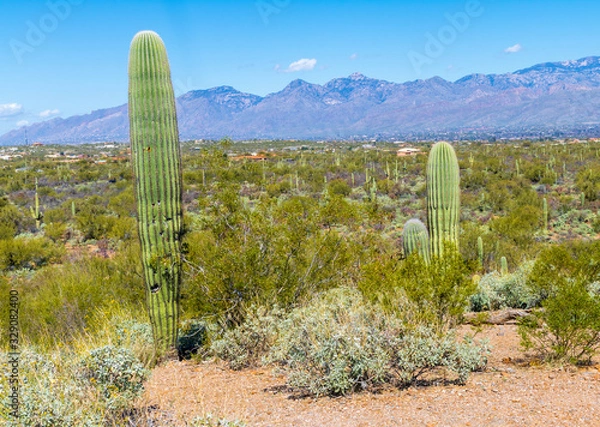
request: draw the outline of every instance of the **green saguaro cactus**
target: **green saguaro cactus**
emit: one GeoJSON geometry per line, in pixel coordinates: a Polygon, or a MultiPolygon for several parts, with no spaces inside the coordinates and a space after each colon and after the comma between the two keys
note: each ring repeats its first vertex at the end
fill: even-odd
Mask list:
{"type": "Polygon", "coordinates": [[[35,190],[34,207],[30,207],[30,212],[32,217],[36,222],[36,229],[40,229],[43,217],[43,213],[40,209],[40,205],[38,191],[38,181],[36,177],[35,179],[35,190]]]}
{"type": "Polygon", "coordinates": [[[131,44],[129,60],[129,108],[130,134],[139,230],[148,311],[152,327],[158,357],[173,358],[176,354],[181,272],[182,194],[181,161],[175,101],[166,49],[160,37],[152,31],[143,31],[136,35],[131,44]]]}
{"type": "Polygon", "coordinates": [[[446,142],[437,142],[433,147],[429,155],[427,166],[427,219],[432,251],[433,255],[442,256],[445,242],[450,242],[458,247],[458,239],[460,208],[460,181],[458,161],[453,147],[446,142]]]}
{"type": "Polygon", "coordinates": [[[548,231],[548,208],[547,199],[545,198],[543,198],[543,204],[542,202],[543,212],[543,221],[544,233],[547,233],[548,231]]]}
{"type": "Polygon", "coordinates": [[[406,222],[403,229],[403,247],[405,255],[407,256],[415,252],[419,254],[425,262],[429,263],[430,259],[429,240],[429,236],[425,225],[419,219],[411,219],[406,222]]]}

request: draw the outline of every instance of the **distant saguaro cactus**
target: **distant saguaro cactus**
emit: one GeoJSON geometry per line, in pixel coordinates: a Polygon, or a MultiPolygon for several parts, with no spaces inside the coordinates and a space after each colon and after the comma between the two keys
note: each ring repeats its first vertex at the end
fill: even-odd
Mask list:
{"type": "Polygon", "coordinates": [[[508,265],[506,257],[502,256],[500,261],[501,267],[500,271],[502,276],[508,274],[508,265]]]}
{"type": "Polygon", "coordinates": [[[30,212],[32,217],[36,222],[36,229],[40,230],[43,217],[43,213],[40,209],[40,205],[38,191],[38,181],[36,177],[35,180],[35,191],[34,204],[35,208],[30,206],[30,212]]]}
{"type": "Polygon", "coordinates": [[[175,357],[179,314],[179,297],[181,277],[182,191],[180,146],[174,94],[166,49],[160,37],[152,31],[142,31],[135,36],[131,44],[129,60],[129,108],[130,134],[139,230],[148,310],[158,357],[175,357]]]}
{"type": "Polygon", "coordinates": [[[548,214],[549,216],[547,200],[546,198],[543,198],[543,219],[544,229],[544,233],[547,233],[548,229],[548,214]]]}
{"type": "Polygon", "coordinates": [[[432,251],[434,255],[441,256],[446,241],[458,246],[459,219],[460,213],[460,181],[458,160],[453,148],[448,142],[437,142],[432,148],[427,163],[427,219],[432,251]]]}
{"type": "Polygon", "coordinates": [[[416,251],[428,264],[430,260],[429,235],[425,225],[419,219],[411,219],[406,222],[403,229],[403,247],[406,257],[416,251]]]}

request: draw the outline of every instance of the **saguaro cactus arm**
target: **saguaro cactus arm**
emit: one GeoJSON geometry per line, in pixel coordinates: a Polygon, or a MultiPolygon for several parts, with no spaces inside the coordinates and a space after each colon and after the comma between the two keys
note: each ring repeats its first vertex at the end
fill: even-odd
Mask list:
{"type": "Polygon", "coordinates": [[[152,31],[143,31],[136,35],[131,44],[129,62],[129,110],[132,162],[135,180],[135,190],[138,213],[138,227],[142,251],[142,257],[148,309],[157,351],[162,356],[175,354],[179,311],[179,292],[181,277],[180,240],[182,231],[182,194],[181,161],[175,100],[166,49],[160,37],[152,31]]]}
{"type": "Polygon", "coordinates": [[[425,226],[419,219],[411,219],[406,222],[403,229],[403,247],[406,257],[412,253],[417,252],[428,264],[430,260],[429,240],[429,236],[425,226]]]}

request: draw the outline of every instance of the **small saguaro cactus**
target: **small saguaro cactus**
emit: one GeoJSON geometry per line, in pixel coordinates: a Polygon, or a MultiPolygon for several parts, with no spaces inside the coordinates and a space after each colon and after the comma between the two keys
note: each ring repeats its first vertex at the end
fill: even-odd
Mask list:
{"type": "Polygon", "coordinates": [[[459,219],[460,213],[460,181],[458,161],[454,149],[449,143],[443,141],[434,144],[428,157],[426,178],[427,188],[427,220],[430,237],[432,253],[437,256],[441,256],[446,242],[458,246],[459,219]]]}
{"type": "Polygon", "coordinates": [[[142,251],[142,260],[146,290],[147,305],[158,357],[175,358],[179,315],[179,299],[181,275],[182,194],[181,159],[175,101],[166,49],[160,37],[152,31],[142,31],[135,36],[131,44],[129,60],[129,113],[133,168],[135,180],[135,191],[138,214],[138,227],[142,251]]]}
{"type": "Polygon", "coordinates": [[[508,265],[506,257],[502,256],[500,262],[501,265],[500,272],[502,276],[506,275],[508,272],[508,265]]]}
{"type": "Polygon", "coordinates": [[[543,216],[544,232],[545,234],[548,230],[548,208],[547,199],[545,198],[543,198],[543,216]]]}
{"type": "Polygon", "coordinates": [[[34,207],[30,207],[30,212],[32,217],[36,222],[36,229],[40,229],[43,217],[43,213],[40,209],[40,205],[38,191],[38,181],[36,177],[35,179],[35,192],[34,207]]]}
{"type": "Polygon", "coordinates": [[[478,252],[478,257],[480,265],[483,266],[484,262],[484,251],[483,240],[481,236],[479,236],[477,240],[478,252]]]}
{"type": "Polygon", "coordinates": [[[403,230],[403,246],[405,257],[415,252],[419,254],[426,263],[429,263],[430,259],[429,240],[429,235],[425,226],[419,219],[411,219],[405,223],[403,230]]]}

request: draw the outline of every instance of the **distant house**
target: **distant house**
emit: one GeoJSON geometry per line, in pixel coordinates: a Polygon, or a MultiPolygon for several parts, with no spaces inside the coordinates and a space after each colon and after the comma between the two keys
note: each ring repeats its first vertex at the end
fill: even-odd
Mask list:
{"type": "Polygon", "coordinates": [[[397,151],[397,155],[398,157],[402,157],[411,156],[419,154],[421,150],[417,148],[408,147],[406,148],[402,148],[397,151]]]}
{"type": "Polygon", "coordinates": [[[31,145],[36,146],[43,146],[43,143],[41,142],[35,142],[31,145]]]}

